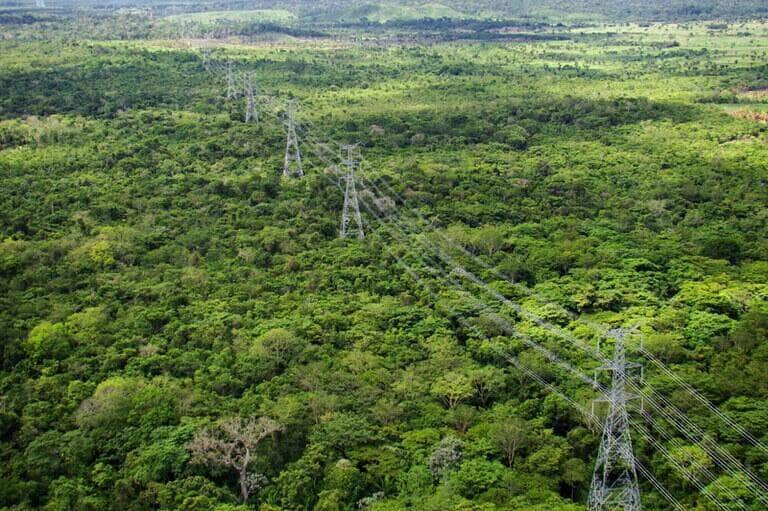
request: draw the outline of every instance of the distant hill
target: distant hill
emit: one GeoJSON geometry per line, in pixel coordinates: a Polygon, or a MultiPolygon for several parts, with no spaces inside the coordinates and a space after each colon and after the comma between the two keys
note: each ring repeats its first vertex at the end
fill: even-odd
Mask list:
{"type": "MultiPolygon", "coordinates": [[[[119,8],[133,6],[153,6],[177,12],[214,11],[226,11],[278,10],[291,12],[304,21],[333,21],[354,22],[361,21],[384,22],[396,20],[490,18],[525,18],[556,23],[581,20],[630,21],[680,21],[700,19],[768,17],[768,2],[764,0],[507,0],[442,0],[438,3],[407,0],[395,0],[362,2],[350,0],[288,0],[278,3],[273,0],[223,1],[203,1],[180,4],[174,0],[53,0],[46,0],[47,7],[64,7],[119,8]]],[[[34,0],[0,0],[0,6],[35,5],[34,0]]]]}
{"type": "Polygon", "coordinates": [[[590,17],[617,20],[663,20],[732,17],[738,18],[768,16],[768,3],[764,0],[731,0],[727,1],[715,0],[498,0],[446,0],[446,4],[459,8],[470,8],[477,12],[493,10],[508,16],[526,16],[546,18],[551,20],[564,19],[575,17],[590,17]]]}
{"type": "Polygon", "coordinates": [[[296,0],[285,3],[309,16],[324,16],[333,12],[342,14],[342,18],[366,18],[372,21],[386,21],[394,19],[404,19],[488,17],[531,18],[553,22],[579,20],[583,19],[625,21],[683,20],[717,18],[743,18],[768,16],[768,2],[764,0],[732,0],[725,2],[718,0],[441,0],[441,4],[410,1],[365,2],[362,6],[357,2],[345,0],[319,1],[296,0]]]}

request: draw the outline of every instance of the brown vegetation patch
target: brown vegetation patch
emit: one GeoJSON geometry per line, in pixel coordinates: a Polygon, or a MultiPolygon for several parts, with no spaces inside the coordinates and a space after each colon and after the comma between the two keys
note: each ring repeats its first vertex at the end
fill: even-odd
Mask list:
{"type": "Polygon", "coordinates": [[[745,110],[739,110],[731,112],[732,116],[739,118],[761,122],[768,122],[768,112],[757,112],[745,110]]]}
{"type": "Polygon", "coordinates": [[[759,101],[768,100],[768,87],[758,87],[754,88],[747,88],[739,90],[738,93],[742,98],[759,101]]]}

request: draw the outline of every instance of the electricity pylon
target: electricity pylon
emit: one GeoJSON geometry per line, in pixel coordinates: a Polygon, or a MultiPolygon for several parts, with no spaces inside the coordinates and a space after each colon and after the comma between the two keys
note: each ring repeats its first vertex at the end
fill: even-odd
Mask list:
{"type": "Polygon", "coordinates": [[[191,30],[190,26],[188,22],[184,21],[181,26],[180,29],[180,39],[186,42],[189,46],[189,40],[191,37],[191,30]]]}
{"type": "Polygon", "coordinates": [[[227,93],[226,97],[228,100],[234,99],[237,95],[237,89],[236,89],[234,73],[233,74],[231,62],[227,62],[227,93]]]}
{"type": "Polygon", "coordinates": [[[347,169],[344,179],[346,183],[341,223],[340,228],[340,238],[346,238],[355,236],[359,239],[364,239],[364,232],[355,183],[355,170],[356,162],[353,156],[353,149],[357,146],[351,145],[344,145],[347,155],[345,161],[347,169]],[[350,226],[353,215],[357,227],[350,226]]]}
{"type": "Polygon", "coordinates": [[[258,113],[256,106],[254,88],[252,77],[249,72],[244,78],[244,92],[246,99],[245,122],[248,123],[252,121],[259,123],[258,113]]]}
{"type": "Polygon", "coordinates": [[[283,172],[283,176],[288,178],[293,177],[302,177],[304,173],[298,139],[296,132],[295,119],[295,106],[294,101],[290,100],[288,104],[287,119],[287,138],[283,172]]]}
{"type": "Polygon", "coordinates": [[[626,331],[618,329],[608,333],[614,340],[614,359],[600,369],[611,373],[611,385],[604,397],[597,401],[609,404],[603,427],[601,441],[588,500],[589,511],[642,511],[641,502],[632,443],[629,426],[628,402],[641,397],[626,391],[627,382],[633,369],[639,369],[641,365],[627,362],[624,342],[626,331]]]}
{"type": "Polygon", "coordinates": [[[202,59],[203,67],[205,71],[209,71],[210,65],[210,57],[211,51],[207,48],[203,48],[202,51],[202,59]]]}

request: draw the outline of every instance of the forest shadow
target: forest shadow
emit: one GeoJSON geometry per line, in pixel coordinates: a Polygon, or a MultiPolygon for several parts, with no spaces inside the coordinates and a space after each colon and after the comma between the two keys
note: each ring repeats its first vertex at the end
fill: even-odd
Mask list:
{"type": "MultiPolygon", "coordinates": [[[[443,60],[420,60],[398,68],[378,66],[344,66],[335,60],[309,60],[299,53],[296,58],[280,61],[261,58],[251,63],[258,74],[273,83],[278,79],[277,94],[288,88],[339,90],[339,101],[343,99],[346,89],[339,89],[337,83],[358,92],[363,83],[406,80],[410,74],[429,74],[443,78],[442,83],[412,86],[392,98],[381,96],[372,88],[362,107],[350,106],[343,120],[327,122],[334,138],[361,140],[370,145],[396,147],[425,144],[433,140],[440,143],[467,144],[501,142],[517,149],[524,148],[531,136],[544,133],[586,141],[611,134],[609,130],[650,120],[682,123],[694,121],[702,115],[701,106],[628,97],[605,99],[555,95],[511,88],[508,97],[490,90],[509,77],[492,65],[469,62],[457,66],[443,60]],[[408,108],[416,97],[427,107],[420,110],[408,108]]],[[[225,109],[217,96],[208,91],[215,86],[216,77],[204,70],[199,55],[191,52],[104,51],[100,61],[86,69],[69,63],[38,71],[0,71],[0,119],[57,114],[75,114],[88,117],[109,118],[124,110],[165,108],[208,112],[225,109]]]]}
{"type": "Polygon", "coordinates": [[[190,91],[209,79],[202,74],[198,55],[186,52],[146,52],[105,53],[97,64],[84,68],[76,63],[67,63],[49,67],[43,70],[22,71],[0,70],[0,119],[59,114],[75,114],[88,117],[112,117],[121,110],[161,108],[186,109],[192,104],[190,91]]]}
{"type": "MultiPolygon", "coordinates": [[[[388,105],[383,111],[351,112],[343,124],[337,127],[338,135],[367,141],[371,146],[398,147],[452,143],[460,145],[494,142],[504,143],[515,149],[526,149],[528,139],[537,134],[555,135],[561,138],[579,141],[589,141],[613,135],[612,130],[649,121],[668,121],[674,123],[687,123],[703,118],[705,113],[700,105],[654,101],[644,98],[630,98],[599,99],[534,93],[528,90],[524,95],[507,98],[484,98],[467,90],[463,97],[472,98],[458,105],[449,101],[442,103],[436,98],[424,109],[416,111],[409,109],[398,110],[388,105]]],[[[412,97],[423,97],[427,94],[434,96],[434,90],[412,90],[408,95],[412,97]]]]}

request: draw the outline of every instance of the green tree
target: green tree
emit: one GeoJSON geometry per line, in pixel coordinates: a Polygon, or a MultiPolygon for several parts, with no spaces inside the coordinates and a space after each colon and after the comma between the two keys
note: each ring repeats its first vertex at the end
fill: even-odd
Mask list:
{"type": "Polygon", "coordinates": [[[590,477],[589,470],[586,463],[582,460],[578,458],[570,458],[562,464],[562,478],[564,483],[567,484],[570,489],[570,496],[573,501],[576,490],[582,485],[589,480],[590,477]]]}
{"type": "Polygon", "coordinates": [[[700,480],[704,473],[713,468],[713,462],[702,448],[694,445],[687,445],[683,446],[675,447],[670,448],[669,452],[672,459],[676,462],[674,466],[681,467],[685,471],[683,475],[679,470],[675,470],[677,475],[683,477],[686,482],[691,483],[700,480]]]}
{"type": "Polygon", "coordinates": [[[460,402],[470,398],[474,394],[475,390],[472,380],[463,373],[454,371],[441,377],[432,385],[431,390],[432,394],[441,399],[449,409],[456,407],[460,402]]]}
{"type": "Polygon", "coordinates": [[[52,323],[44,321],[32,329],[29,334],[24,343],[24,347],[28,354],[37,359],[61,359],[68,355],[71,346],[68,332],[64,324],[60,323],[52,323]]]}
{"type": "Polygon", "coordinates": [[[512,467],[518,452],[527,447],[530,442],[529,433],[529,427],[524,420],[513,417],[494,424],[492,428],[492,439],[503,455],[506,463],[508,467],[512,467]]]}
{"type": "Polygon", "coordinates": [[[502,464],[497,461],[491,461],[481,458],[473,458],[463,462],[454,476],[452,480],[456,484],[457,490],[460,494],[468,498],[472,498],[490,489],[497,485],[503,480],[506,469],[502,464]]]}

